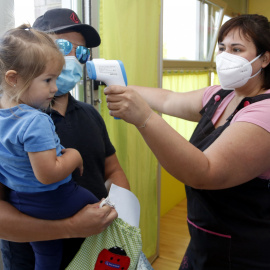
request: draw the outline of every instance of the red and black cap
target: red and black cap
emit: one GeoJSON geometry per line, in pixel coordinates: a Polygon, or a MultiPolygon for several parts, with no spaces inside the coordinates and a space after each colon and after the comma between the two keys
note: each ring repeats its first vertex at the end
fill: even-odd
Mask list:
{"type": "Polygon", "coordinates": [[[76,13],[72,10],[64,8],[60,8],[56,9],[51,9],[46,12],[41,16],[37,18],[33,25],[33,28],[48,33],[63,33],[68,31],[72,31],[81,33],[85,39],[86,43],[86,47],[90,48],[99,46],[101,42],[100,36],[96,30],[91,26],[87,24],[82,24],[76,13]]]}

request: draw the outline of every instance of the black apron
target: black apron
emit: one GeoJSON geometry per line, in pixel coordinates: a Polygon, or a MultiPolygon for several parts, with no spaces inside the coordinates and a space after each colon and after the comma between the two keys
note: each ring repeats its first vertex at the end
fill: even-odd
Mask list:
{"type": "MultiPolygon", "coordinates": [[[[269,180],[265,180],[256,178],[248,182],[235,187],[221,190],[202,190],[196,189],[186,186],[188,214],[188,223],[191,239],[179,270],[221,270],[225,269],[248,270],[270,270],[270,187],[269,180]]],[[[202,151],[208,148],[230,124],[230,122],[235,114],[245,106],[264,99],[270,98],[270,94],[264,94],[253,97],[244,98],[224,125],[215,129],[211,120],[220,103],[231,91],[225,90],[220,90],[213,96],[201,111],[202,117],[195,130],[190,140],[192,144],[202,151]]]]}

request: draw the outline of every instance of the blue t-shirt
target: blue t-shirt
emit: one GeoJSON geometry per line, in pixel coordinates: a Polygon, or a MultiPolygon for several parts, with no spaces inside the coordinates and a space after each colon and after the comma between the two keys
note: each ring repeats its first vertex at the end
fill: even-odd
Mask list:
{"type": "Polygon", "coordinates": [[[28,152],[38,152],[52,149],[56,149],[57,156],[61,156],[61,151],[63,148],[60,144],[59,138],[55,132],[55,127],[51,118],[46,114],[25,104],[19,104],[21,105],[8,109],[0,109],[0,182],[13,190],[23,192],[38,192],[52,190],[56,189],[59,186],[70,181],[71,175],[59,182],[47,185],[43,184],[36,179],[28,156],[28,152]]]}

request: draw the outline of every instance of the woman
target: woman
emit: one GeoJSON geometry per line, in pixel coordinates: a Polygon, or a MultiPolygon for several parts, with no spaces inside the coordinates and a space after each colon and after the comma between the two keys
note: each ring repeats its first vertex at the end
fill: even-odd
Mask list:
{"type": "Polygon", "coordinates": [[[188,222],[191,239],[180,269],[204,270],[209,269],[253,269],[270,269],[270,259],[268,252],[270,245],[270,192],[269,188],[270,168],[270,75],[269,67],[270,55],[270,33],[268,21],[265,17],[257,15],[242,15],[228,21],[221,27],[218,38],[219,48],[216,64],[221,86],[213,86],[186,93],[176,93],[167,90],[135,86],[128,87],[112,86],[105,90],[110,114],[135,125],[164,168],[186,186],[188,205],[188,222]],[[151,108],[160,112],[199,123],[189,143],[174,130],[157,114],[152,112],[151,108]]]}

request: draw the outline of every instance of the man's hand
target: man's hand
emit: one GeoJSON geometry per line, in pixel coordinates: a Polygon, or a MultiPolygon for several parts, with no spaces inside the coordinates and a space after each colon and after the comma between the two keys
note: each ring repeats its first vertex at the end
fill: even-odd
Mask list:
{"type": "Polygon", "coordinates": [[[75,238],[80,237],[84,238],[93,235],[98,234],[105,230],[113,221],[118,215],[115,209],[110,207],[106,205],[101,208],[99,208],[100,201],[99,203],[88,205],[86,206],[71,218],[66,219],[66,224],[65,228],[70,238],[75,238]]]}

